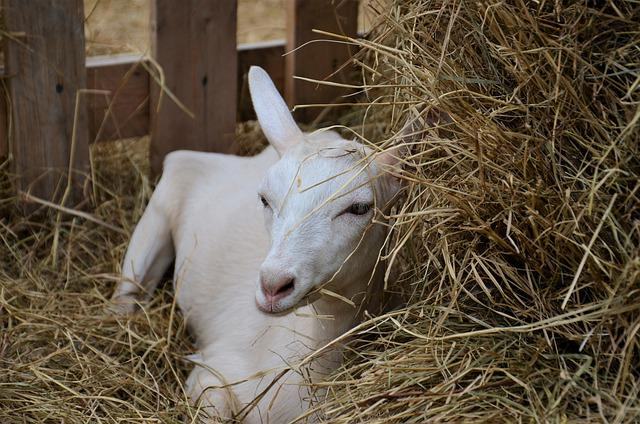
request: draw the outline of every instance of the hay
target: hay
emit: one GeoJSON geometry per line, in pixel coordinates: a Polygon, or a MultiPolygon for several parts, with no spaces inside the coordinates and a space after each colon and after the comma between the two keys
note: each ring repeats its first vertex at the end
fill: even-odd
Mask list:
{"type": "Polygon", "coordinates": [[[411,152],[405,161],[406,199],[394,214],[395,224],[388,256],[401,273],[395,289],[403,291],[410,305],[362,325],[341,369],[327,384],[328,398],[316,408],[331,422],[517,421],[536,422],[632,422],[640,419],[640,156],[638,122],[640,115],[640,6],[632,2],[475,2],[398,0],[385,12],[368,40],[358,41],[366,96],[359,128],[364,138],[388,147],[407,120],[413,133],[403,139],[411,152]]]}
{"type": "MultiPolygon", "coordinates": [[[[636,421],[640,419],[640,206],[639,105],[640,9],[634,2],[496,3],[404,0],[378,5],[378,22],[357,58],[366,84],[361,106],[347,118],[363,139],[385,146],[396,141],[407,119],[414,119],[403,175],[407,183],[405,198],[393,215],[394,228],[387,255],[398,277],[388,287],[404,296],[407,305],[360,325],[346,349],[344,366],[325,384],[326,398],[314,408],[329,422],[517,421],[535,422],[636,421]]],[[[26,217],[17,212],[6,163],[0,170],[0,422],[195,421],[199,413],[188,406],[181,385],[190,366],[182,358],[194,350],[167,288],[160,288],[146,312],[127,319],[111,317],[105,310],[128,238],[150,195],[144,144],[123,142],[93,148],[94,192],[86,208],[97,220],[90,221],[46,207],[26,217]]],[[[241,129],[245,153],[255,152],[256,127],[249,124],[241,129]]]]}

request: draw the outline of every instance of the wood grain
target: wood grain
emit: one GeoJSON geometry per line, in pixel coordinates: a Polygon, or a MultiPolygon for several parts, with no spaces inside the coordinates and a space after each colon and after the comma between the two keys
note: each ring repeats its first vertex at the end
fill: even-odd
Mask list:
{"type": "Polygon", "coordinates": [[[280,93],[284,93],[284,82],[285,78],[284,67],[285,40],[275,40],[270,42],[258,43],[242,45],[238,47],[238,121],[256,120],[256,116],[251,101],[247,79],[249,68],[254,65],[262,67],[269,74],[280,93]]]}
{"type": "MultiPolygon", "coordinates": [[[[86,88],[83,0],[4,0],[2,4],[6,28],[11,35],[7,40],[5,55],[6,67],[14,128],[14,133],[10,135],[15,171],[19,175],[18,188],[46,200],[58,201],[66,186],[65,174],[68,166],[80,174],[88,172],[88,136],[85,98],[81,95],[77,118],[75,118],[77,92],[86,88]]],[[[77,175],[72,179],[76,186],[85,180],[77,175]]]]}
{"type": "MultiPolygon", "coordinates": [[[[341,67],[350,60],[352,47],[335,42],[323,41],[308,43],[314,40],[334,40],[330,37],[313,33],[314,29],[355,37],[357,33],[357,23],[358,5],[356,0],[287,0],[287,52],[298,50],[285,56],[285,90],[287,102],[290,106],[306,104],[319,104],[334,103],[350,91],[343,88],[326,86],[294,79],[293,75],[319,80],[328,80],[341,83],[349,83],[349,67],[335,74],[341,67]]],[[[320,108],[311,108],[298,110],[295,115],[299,121],[308,122],[315,118],[320,112],[320,108]]]]}
{"type": "Polygon", "coordinates": [[[149,74],[141,62],[144,58],[134,55],[120,55],[122,56],[92,57],[87,59],[87,84],[89,89],[108,92],[110,94],[93,93],[88,98],[89,136],[90,142],[103,141],[142,136],[149,133],[149,74]]]}
{"type": "MultiPolygon", "coordinates": [[[[148,72],[141,62],[144,58],[139,55],[119,55],[90,57],[86,59],[87,89],[106,91],[108,95],[93,92],[86,95],[89,138],[89,143],[144,136],[150,133],[150,110],[149,103],[151,79],[148,72]]],[[[237,49],[237,79],[239,83],[237,89],[237,118],[239,122],[256,119],[248,90],[247,79],[248,68],[253,65],[261,66],[268,72],[280,92],[284,94],[284,62],[285,40],[275,40],[268,42],[239,45],[237,49]]],[[[7,97],[0,88],[0,136],[0,159],[8,154],[8,127],[6,105],[7,97]]],[[[0,69],[0,73],[5,74],[5,69],[0,69]]]]}
{"type": "Polygon", "coordinates": [[[153,0],[152,5],[152,51],[155,59],[163,69],[166,87],[180,100],[194,116],[190,116],[165,95],[158,110],[160,95],[158,84],[152,83],[151,98],[151,160],[152,168],[156,174],[160,172],[165,155],[173,150],[184,149],[218,152],[231,152],[235,136],[237,75],[236,24],[237,6],[235,0],[186,0],[179,2],[172,0],[153,0]]]}
{"type": "Polygon", "coordinates": [[[4,162],[5,158],[7,158],[9,153],[8,120],[8,112],[7,107],[9,100],[9,95],[6,88],[7,87],[3,80],[0,86],[0,163],[4,162]]]}

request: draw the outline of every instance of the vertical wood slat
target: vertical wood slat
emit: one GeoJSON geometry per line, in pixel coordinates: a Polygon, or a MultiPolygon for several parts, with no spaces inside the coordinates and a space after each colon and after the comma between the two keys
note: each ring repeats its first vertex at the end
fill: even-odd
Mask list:
{"type": "MultiPolygon", "coordinates": [[[[333,76],[330,76],[352,57],[349,46],[333,42],[320,41],[302,46],[313,40],[332,38],[312,32],[313,28],[356,38],[357,34],[358,0],[287,0],[287,51],[290,52],[298,47],[304,46],[285,57],[285,95],[289,106],[304,104],[320,104],[333,103],[341,96],[349,92],[343,88],[326,86],[293,79],[293,75],[320,80],[330,79],[335,82],[348,83],[348,68],[333,76]]],[[[319,108],[299,109],[295,114],[296,118],[303,122],[309,122],[321,112],[319,108]]]]}
{"type": "Polygon", "coordinates": [[[149,128],[149,75],[141,62],[132,61],[131,57],[127,56],[121,57],[93,57],[87,59],[87,84],[90,89],[108,92],[107,96],[95,93],[88,97],[89,142],[104,141],[132,137],[138,137],[148,134],[149,128]]]}
{"type": "Polygon", "coordinates": [[[161,171],[163,159],[167,153],[179,149],[187,149],[203,151],[230,152],[235,138],[236,93],[237,81],[236,19],[237,13],[236,0],[153,0],[152,5],[152,49],[155,59],[163,69],[166,87],[196,116],[191,117],[164,94],[160,110],[156,113],[160,91],[157,84],[152,82],[151,120],[151,163],[153,171],[157,174],[161,171]]]}
{"type": "Polygon", "coordinates": [[[9,94],[6,90],[6,86],[3,82],[0,86],[0,165],[4,160],[4,158],[8,157],[9,151],[8,123],[7,116],[8,111],[7,108],[7,103],[9,98],[9,94]]]}
{"type": "Polygon", "coordinates": [[[251,66],[259,66],[266,70],[280,93],[284,93],[284,83],[285,77],[283,56],[285,52],[285,48],[281,40],[273,42],[266,42],[255,44],[240,46],[238,48],[238,92],[237,96],[238,102],[238,121],[241,122],[249,120],[255,120],[256,117],[250,97],[248,82],[248,72],[251,66]]]}
{"type": "MultiPolygon", "coordinates": [[[[18,188],[48,200],[58,201],[65,187],[65,181],[61,179],[69,167],[82,173],[88,171],[88,140],[86,106],[83,95],[79,95],[80,101],[78,119],[74,122],[77,92],[86,86],[83,0],[4,0],[2,4],[6,29],[12,36],[7,39],[5,58],[9,92],[12,103],[12,120],[15,128],[11,145],[16,173],[22,176],[18,182],[18,188]],[[76,127],[74,152],[71,151],[75,123],[76,127]],[[72,155],[74,163],[68,163],[72,155]]],[[[84,179],[76,174],[74,178],[77,187],[84,179]]]]}

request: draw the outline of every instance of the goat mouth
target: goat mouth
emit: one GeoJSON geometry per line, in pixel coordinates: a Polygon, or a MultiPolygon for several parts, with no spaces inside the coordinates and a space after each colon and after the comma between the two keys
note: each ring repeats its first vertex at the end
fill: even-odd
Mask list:
{"type": "Polygon", "coordinates": [[[255,298],[255,302],[258,309],[265,314],[277,316],[280,315],[285,315],[291,312],[299,306],[297,301],[289,306],[283,306],[281,301],[287,299],[285,298],[291,297],[291,293],[288,293],[288,295],[275,301],[265,301],[267,302],[260,301],[258,297],[255,298]]]}
{"type": "Polygon", "coordinates": [[[295,304],[291,306],[283,308],[277,303],[279,302],[264,304],[256,299],[256,305],[259,310],[264,313],[268,315],[277,316],[281,316],[286,315],[295,309],[298,306],[295,304]]]}
{"type": "Polygon", "coordinates": [[[292,282],[282,287],[278,291],[284,295],[276,300],[272,301],[261,301],[260,297],[264,297],[264,293],[260,296],[255,296],[255,302],[258,309],[265,314],[275,316],[284,316],[301,307],[309,305],[322,297],[321,291],[316,288],[312,288],[302,295],[294,293],[295,289],[294,284],[292,282]],[[283,306],[281,301],[290,300],[295,300],[291,303],[287,302],[288,306],[283,306]]]}

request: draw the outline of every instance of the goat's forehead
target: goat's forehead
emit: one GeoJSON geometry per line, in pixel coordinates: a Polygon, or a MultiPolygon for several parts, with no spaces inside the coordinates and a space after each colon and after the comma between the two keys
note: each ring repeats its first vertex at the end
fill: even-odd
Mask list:
{"type": "Polygon", "coordinates": [[[305,143],[290,150],[270,170],[265,181],[265,190],[274,191],[278,195],[296,193],[309,200],[313,198],[324,198],[338,192],[342,193],[359,192],[362,196],[371,192],[370,185],[372,174],[366,155],[369,153],[360,145],[354,142],[339,141],[324,143],[305,143]]]}

